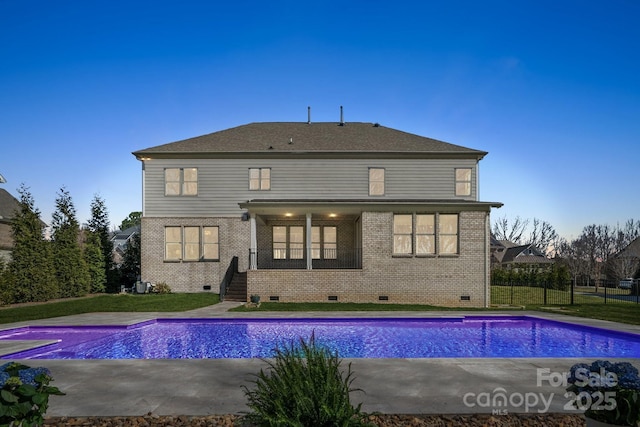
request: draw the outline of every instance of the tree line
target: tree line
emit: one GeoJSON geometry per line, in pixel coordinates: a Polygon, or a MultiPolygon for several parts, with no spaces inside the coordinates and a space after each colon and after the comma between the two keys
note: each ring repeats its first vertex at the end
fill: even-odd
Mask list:
{"type": "Polygon", "coordinates": [[[598,281],[606,278],[616,280],[640,276],[640,241],[636,242],[640,237],[640,221],[632,219],[627,220],[624,224],[617,224],[613,226],[592,224],[584,227],[580,235],[575,239],[567,239],[559,236],[552,225],[545,221],[537,219],[530,220],[517,217],[512,220],[503,217],[497,219],[492,225],[492,233],[497,240],[507,240],[520,245],[531,244],[544,252],[547,257],[566,267],[575,283],[581,279],[589,284],[593,281],[598,281]]]}
{"type": "MultiPolygon", "coordinates": [[[[50,239],[45,234],[46,224],[41,220],[40,213],[28,188],[23,185],[17,190],[20,196],[18,208],[11,221],[11,230],[14,244],[10,261],[5,264],[0,258],[0,304],[42,301],[58,298],[79,297],[91,293],[118,292],[122,283],[129,285],[138,277],[140,261],[140,236],[138,232],[128,244],[122,265],[116,265],[113,261],[113,247],[106,203],[100,196],[95,195],[90,205],[91,217],[86,225],[81,229],[71,196],[65,188],[61,188],[55,201],[56,208],[52,216],[50,239]]],[[[122,222],[121,227],[139,224],[140,212],[134,212],[122,222]]]]}

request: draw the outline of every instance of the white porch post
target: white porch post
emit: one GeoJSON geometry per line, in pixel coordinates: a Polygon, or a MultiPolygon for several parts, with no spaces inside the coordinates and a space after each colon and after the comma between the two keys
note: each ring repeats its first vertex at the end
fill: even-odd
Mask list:
{"type": "Polygon", "coordinates": [[[312,269],[312,250],[311,221],[311,217],[312,217],[311,213],[307,213],[306,216],[306,251],[307,267],[308,271],[312,269]]]}
{"type": "Polygon", "coordinates": [[[257,235],[256,220],[254,215],[250,215],[250,270],[257,270],[257,235]]]}

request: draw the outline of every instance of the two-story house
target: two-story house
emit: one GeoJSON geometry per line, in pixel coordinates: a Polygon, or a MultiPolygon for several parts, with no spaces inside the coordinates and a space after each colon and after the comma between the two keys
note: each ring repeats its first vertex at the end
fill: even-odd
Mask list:
{"type": "Polygon", "coordinates": [[[247,295],[259,295],[262,301],[301,302],[375,302],[431,304],[445,306],[482,307],[489,305],[490,210],[501,203],[478,201],[478,163],[487,153],[385,127],[376,123],[310,122],[253,123],[132,153],[142,162],[143,179],[142,255],[141,272],[144,281],[165,282],[176,292],[216,291],[234,257],[238,257],[238,271],[246,273],[247,295]]]}

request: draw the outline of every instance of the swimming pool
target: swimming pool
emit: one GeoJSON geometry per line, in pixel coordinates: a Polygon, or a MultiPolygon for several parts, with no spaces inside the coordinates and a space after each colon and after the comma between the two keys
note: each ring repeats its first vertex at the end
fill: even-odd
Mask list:
{"type": "Polygon", "coordinates": [[[578,325],[526,316],[466,316],[458,318],[403,318],[281,319],[158,319],[127,326],[84,326],[62,327],[34,326],[0,331],[0,340],[45,340],[51,343],[29,350],[2,356],[3,359],[151,359],[264,358],[273,356],[275,348],[314,335],[317,343],[345,358],[486,358],[603,357],[640,358],[640,335],[578,325]]]}

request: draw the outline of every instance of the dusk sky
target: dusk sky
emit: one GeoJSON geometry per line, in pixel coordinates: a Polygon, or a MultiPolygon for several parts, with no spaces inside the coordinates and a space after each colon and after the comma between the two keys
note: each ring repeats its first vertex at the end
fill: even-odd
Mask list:
{"type": "Polygon", "coordinates": [[[586,224],[623,224],[628,218],[640,219],[640,0],[582,1],[259,1],[74,1],[0,0],[0,172],[8,181],[1,186],[16,197],[21,183],[29,187],[44,221],[50,224],[57,192],[64,186],[70,192],[81,223],[89,219],[91,201],[96,193],[106,201],[112,226],[117,226],[132,211],[141,210],[141,165],[130,152],[253,122],[307,120],[307,105],[312,107],[312,121],[339,121],[339,106],[344,106],[344,121],[377,122],[385,126],[489,152],[480,163],[480,200],[505,203],[503,208],[492,211],[493,219],[519,216],[547,221],[565,238],[576,238],[586,224]]]}

